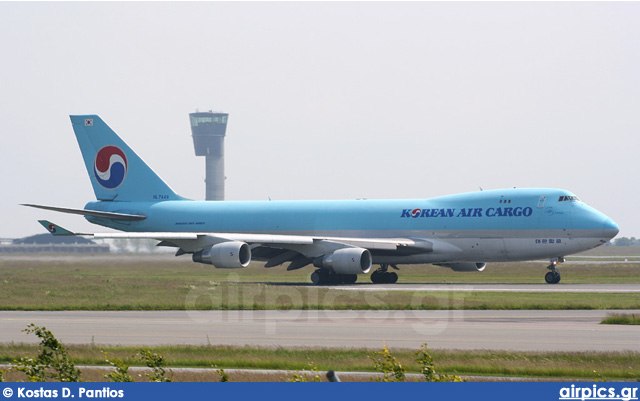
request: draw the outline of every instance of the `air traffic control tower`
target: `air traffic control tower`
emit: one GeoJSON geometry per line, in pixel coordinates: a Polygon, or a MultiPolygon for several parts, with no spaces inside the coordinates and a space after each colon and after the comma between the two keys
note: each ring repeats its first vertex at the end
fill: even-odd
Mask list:
{"type": "Polygon", "coordinates": [[[189,114],[195,151],[196,156],[205,156],[206,168],[206,176],[205,180],[206,186],[205,200],[224,200],[224,183],[225,179],[224,168],[224,140],[226,132],[228,113],[210,112],[198,112],[189,114]]]}

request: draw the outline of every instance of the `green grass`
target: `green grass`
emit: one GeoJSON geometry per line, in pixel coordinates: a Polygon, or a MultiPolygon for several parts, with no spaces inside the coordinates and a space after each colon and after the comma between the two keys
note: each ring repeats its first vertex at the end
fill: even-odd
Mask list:
{"type": "Polygon", "coordinates": [[[612,314],[603,319],[602,324],[628,325],[640,325],[640,315],[632,314],[612,314]]]}
{"type": "Polygon", "coordinates": [[[618,246],[601,246],[588,251],[578,254],[574,255],[578,257],[589,256],[611,257],[614,258],[619,257],[636,256],[640,256],[640,246],[616,247],[618,246]]]}
{"type": "MultiPolygon", "coordinates": [[[[266,269],[256,263],[245,269],[225,270],[191,262],[187,257],[175,258],[170,255],[138,256],[134,255],[54,256],[3,257],[0,261],[0,310],[164,310],[207,309],[364,309],[640,309],[640,294],[588,293],[427,292],[391,291],[363,292],[311,286],[309,280],[311,267],[288,273],[282,266],[266,269]]],[[[546,265],[538,262],[492,263],[481,273],[458,273],[436,266],[401,266],[399,283],[542,283],[546,265]]],[[[640,283],[640,263],[612,263],[606,264],[567,264],[562,266],[563,283],[640,283]]],[[[361,276],[359,280],[368,281],[368,276],[361,276]]]]}
{"type": "MultiPolygon", "coordinates": [[[[629,352],[583,353],[483,351],[431,350],[438,373],[472,376],[502,376],[544,378],[565,378],[593,380],[598,378],[615,379],[632,379],[640,377],[640,353],[629,352]]],[[[309,369],[310,363],[320,370],[357,371],[373,372],[373,365],[369,357],[371,350],[363,349],[347,349],[309,348],[299,349],[215,346],[162,346],[149,349],[164,356],[169,367],[196,367],[209,368],[213,365],[227,369],[279,369],[292,371],[309,369]]],[[[143,366],[135,356],[140,347],[99,347],[71,345],[66,348],[77,365],[106,365],[101,349],[132,366],[143,366]]],[[[39,351],[36,345],[11,344],[0,346],[0,363],[10,363],[23,356],[36,356],[39,351]]],[[[392,354],[397,357],[409,372],[417,373],[419,368],[414,359],[414,350],[392,349],[392,354]]]]}

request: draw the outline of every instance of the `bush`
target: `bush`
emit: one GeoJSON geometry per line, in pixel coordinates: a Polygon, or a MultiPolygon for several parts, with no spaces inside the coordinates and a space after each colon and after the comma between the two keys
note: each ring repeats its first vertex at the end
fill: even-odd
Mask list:
{"type": "MultiPolygon", "coordinates": [[[[382,350],[372,354],[369,358],[373,360],[375,369],[383,374],[383,378],[376,379],[377,381],[390,382],[403,382],[406,380],[405,369],[399,361],[390,352],[385,343],[382,350]]],[[[434,361],[430,354],[426,343],[421,346],[420,350],[415,353],[416,357],[416,361],[421,367],[421,372],[424,376],[426,382],[460,382],[464,381],[460,376],[439,374],[436,373],[434,361]]]]}
{"type": "Polygon", "coordinates": [[[229,375],[225,372],[223,368],[218,368],[217,365],[213,365],[214,371],[214,372],[220,376],[220,382],[229,382],[229,375]]]}
{"type": "Polygon", "coordinates": [[[294,372],[292,378],[286,381],[289,382],[310,382],[308,381],[317,382],[322,382],[322,379],[319,373],[318,369],[313,362],[309,362],[310,369],[314,376],[310,379],[308,378],[306,373],[299,373],[298,371],[294,372]]]}
{"type": "Polygon", "coordinates": [[[431,356],[428,348],[426,343],[422,345],[420,350],[416,352],[416,361],[420,364],[421,368],[421,373],[425,376],[425,381],[430,382],[460,382],[464,381],[460,376],[454,375],[449,375],[437,374],[435,370],[435,365],[431,356]]]}
{"type": "Polygon", "coordinates": [[[404,382],[406,377],[405,374],[406,369],[402,365],[390,352],[385,342],[383,349],[380,351],[374,352],[368,357],[373,361],[375,369],[383,374],[383,378],[376,379],[376,381],[389,382],[404,382]]]}
{"type": "Polygon", "coordinates": [[[132,377],[128,372],[129,366],[125,364],[122,360],[116,357],[109,359],[108,353],[103,351],[105,357],[105,361],[114,367],[115,370],[112,372],[104,375],[104,377],[109,379],[113,382],[132,382],[134,381],[132,377]]]}
{"type": "Polygon", "coordinates": [[[15,360],[14,369],[22,372],[26,374],[29,381],[34,382],[43,382],[49,379],[62,382],[80,382],[80,370],[76,369],[74,363],[69,358],[65,347],[55,338],[51,332],[44,327],[39,327],[32,323],[23,331],[29,334],[34,333],[40,340],[41,352],[36,359],[22,357],[20,360],[15,360]]]}
{"type": "MultiPolygon", "coordinates": [[[[172,378],[166,374],[164,357],[147,349],[141,349],[138,353],[142,360],[146,365],[148,367],[152,369],[152,372],[146,374],[149,379],[154,382],[172,382],[172,378]]],[[[169,368],[169,372],[171,375],[171,371],[169,368]]]]}

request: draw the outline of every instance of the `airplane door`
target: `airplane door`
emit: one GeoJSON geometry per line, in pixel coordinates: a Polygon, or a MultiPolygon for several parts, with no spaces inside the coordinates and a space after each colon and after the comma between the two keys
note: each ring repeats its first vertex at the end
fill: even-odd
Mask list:
{"type": "Polygon", "coordinates": [[[540,208],[538,209],[544,208],[546,200],[546,195],[541,195],[538,202],[537,208],[540,208]]]}

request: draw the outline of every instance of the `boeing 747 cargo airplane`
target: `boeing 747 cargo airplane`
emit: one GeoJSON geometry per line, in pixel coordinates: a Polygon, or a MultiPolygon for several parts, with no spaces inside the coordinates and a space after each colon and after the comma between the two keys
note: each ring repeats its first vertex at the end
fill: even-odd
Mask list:
{"type": "Polygon", "coordinates": [[[370,275],[373,283],[396,283],[398,275],[387,270],[401,264],[434,264],[458,271],[484,271],[487,262],[519,261],[545,258],[551,260],[544,280],[552,285],[561,281],[557,266],[567,255],[580,252],[602,245],[617,235],[619,228],[609,217],[582,202],[572,192],[556,189],[507,189],[458,194],[427,199],[316,201],[193,201],[178,196],[113,130],[96,115],[71,116],[72,123],[97,200],[88,203],[83,210],[37,205],[26,205],[38,208],[82,215],[92,223],[119,230],[119,233],[87,234],[73,233],[47,221],[40,221],[53,235],[88,235],[97,238],[151,238],[160,241],[158,245],[178,248],[176,255],[191,254],[193,261],[228,269],[247,267],[252,260],[264,261],[267,268],[288,263],[287,271],[312,265],[317,268],[310,277],[314,284],[354,283],[358,275],[370,273],[373,264],[381,266],[370,275]]]}

